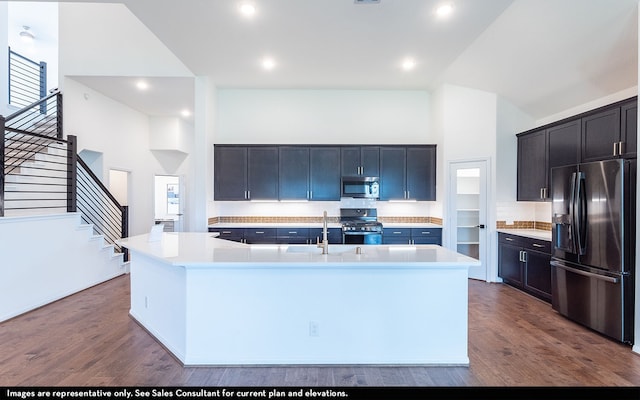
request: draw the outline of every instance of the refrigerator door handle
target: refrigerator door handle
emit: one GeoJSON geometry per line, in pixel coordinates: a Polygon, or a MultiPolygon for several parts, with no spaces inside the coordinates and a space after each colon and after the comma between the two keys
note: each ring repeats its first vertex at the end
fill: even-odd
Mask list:
{"type": "Polygon", "coordinates": [[[585,180],[585,176],[584,172],[579,172],[576,176],[576,194],[575,198],[576,204],[574,207],[576,224],[577,249],[579,255],[586,255],[586,229],[587,225],[586,202],[585,185],[584,187],[585,180]]]}
{"type": "Polygon", "coordinates": [[[614,284],[619,282],[618,278],[606,276],[574,268],[568,266],[560,262],[556,261],[551,261],[550,264],[555,267],[564,269],[571,272],[588,277],[594,278],[606,281],[614,284]]]}
{"type": "Polygon", "coordinates": [[[576,233],[577,227],[575,207],[576,203],[576,183],[577,173],[575,172],[571,174],[570,185],[569,213],[569,217],[571,222],[569,235],[571,240],[572,249],[577,249],[576,237],[576,233]]]}

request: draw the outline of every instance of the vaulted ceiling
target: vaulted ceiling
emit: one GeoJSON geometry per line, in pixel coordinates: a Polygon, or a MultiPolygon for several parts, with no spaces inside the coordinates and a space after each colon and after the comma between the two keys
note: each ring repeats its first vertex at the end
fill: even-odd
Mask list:
{"type": "MultiPolygon", "coordinates": [[[[255,15],[246,19],[238,9],[243,0],[121,0],[141,22],[147,26],[196,76],[208,76],[219,88],[407,89],[432,90],[444,82],[494,92],[538,119],[637,85],[638,73],[638,0],[382,0],[374,4],[357,4],[358,0],[246,0],[255,6],[255,15]],[[451,4],[453,11],[446,18],[438,18],[435,10],[443,3],[451,4]],[[260,64],[264,57],[272,57],[276,66],[266,71],[260,64]],[[415,67],[407,71],[400,66],[407,57],[414,59],[415,67]]],[[[92,78],[84,81],[106,90],[117,85],[92,78]]]]}

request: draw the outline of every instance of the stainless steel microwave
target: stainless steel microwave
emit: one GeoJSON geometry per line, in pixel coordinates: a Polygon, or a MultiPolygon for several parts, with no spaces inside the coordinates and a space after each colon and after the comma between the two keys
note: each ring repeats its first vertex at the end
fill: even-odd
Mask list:
{"type": "Polygon", "coordinates": [[[343,176],[341,180],[341,197],[379,199],[379,177],[349,176],[343,176]]]}

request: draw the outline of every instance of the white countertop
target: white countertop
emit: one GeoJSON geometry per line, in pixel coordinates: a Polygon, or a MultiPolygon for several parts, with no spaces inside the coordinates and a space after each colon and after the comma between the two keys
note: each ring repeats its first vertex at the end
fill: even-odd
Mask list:
{"type": "MultiPolygon", "coordinates": [[[[220,223],[207,225],[210,228],[218,229],[233,228],[322,228],[323,226],[321,222],[313,223],[267,223],[263,222],[261,223],[220,223]]],[[[383,228],[438,228],[442,229],[443,226],[431,223],[405,223],[383,222],[383,228]]],[[[341,223],[328,223],[328,228],[341,228],[341,223]]]]}
{"type": "Polygon", "coordinates": [[[139,252],[172,265],[193,268],[249,268],[264,267],[307,268],[311,267],[332,268],[355,268],[365,266],[371,268],[426,268],[479,266],[479,261],[436,245],[329,245],[329,254],[323,256],[315,245],[249,245],[216,238],[210,233],[180,232],[163,232],[160,241],[148,242],[149,235],[145,234],[119,240],[119,244],[135,252],[139,252]],[[356,254],[356,246],[361,248],[361,254],[356,254]]]}
{"type": "MultiPolygon", "coordinates": [[[[323,228],[323,223],[319,222],[313,223],[273,223],[264,222],[260,223],[223,223],[211,224],[207,226],[210,228],[218,229],[233,228],[323,228]]],[[[341,223],[328,223],[328,228],[341,228],[341,223]]]]}
{"type": "Polygon", "coordinates": [[[383,228],[437,228],[442,229],[443,227],[442,225],[438,225],[433,223],[403,223],[387,222],[383,222],[383,228]]]}
{"type": "Polygon", "coordinates": [[[535,229],[498,229],[497,231],[501,233],[511,234],[513,235],[520,236],[548,241],[552,241],[552,233],[551,231],[535,229]]]}

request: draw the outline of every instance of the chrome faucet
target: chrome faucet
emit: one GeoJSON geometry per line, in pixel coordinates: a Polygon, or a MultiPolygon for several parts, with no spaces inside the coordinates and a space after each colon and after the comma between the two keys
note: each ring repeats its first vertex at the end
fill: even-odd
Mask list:
{"type": "Polygon", "coordinates": [[[317,239],[317,246],[318,248],[322,248],[322,254],[328,254],[328,238],[327,217],[327,211],[325,210],[323,214],[323,232],[322,236],[323,236],[322,242],[321,243],[318,237],[317,239]]]}

